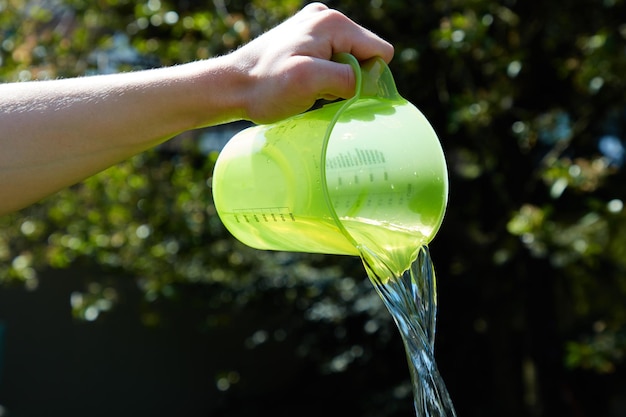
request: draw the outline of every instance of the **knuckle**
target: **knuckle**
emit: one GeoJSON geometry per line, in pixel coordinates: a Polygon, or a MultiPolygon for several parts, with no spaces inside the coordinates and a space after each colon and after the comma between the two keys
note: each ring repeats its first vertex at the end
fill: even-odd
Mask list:
{"type": "Polygon", "coordinates": [[[337,10],[333,9],[324,6],[320,9],[312,17],[311,24],[316,28],[325,28],[332,29],[337,27],[345,23],[348,19],[343,13],[337,10]]]}
{"type": "Polygon", "coordinates": [[[303,10],[314,12],[318,12],[326,10],[328,10],[328,7],[324,4],[320,2],[315,2],[308,4],[303,10]]]}

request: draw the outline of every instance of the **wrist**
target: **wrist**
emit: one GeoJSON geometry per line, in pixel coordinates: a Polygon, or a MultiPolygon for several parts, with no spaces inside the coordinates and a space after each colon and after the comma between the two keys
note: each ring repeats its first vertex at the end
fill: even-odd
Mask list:
{"type": "Polygon", "coordinates": [[[223,56],[183,65],[189,67],[189,93],[191,98],[190,103],[192,107],[191,114],[195,115],[195,127],[202,127],[247,119],[247,99],[250,93],[251,87],[250,77],[244,67],[237,62],[234,54],[223,56]]]}

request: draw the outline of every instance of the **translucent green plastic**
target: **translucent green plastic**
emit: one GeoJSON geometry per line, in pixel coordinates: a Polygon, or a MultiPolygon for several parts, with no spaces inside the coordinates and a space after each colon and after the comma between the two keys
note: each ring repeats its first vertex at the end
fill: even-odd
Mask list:
{"type": "Polygon", "coordinates": [[[406,247],[415,250],[433,239],[441,224],[447,204],[448,182],[445,158],[437,135],[421,112],[398,94],[391,72],[382,59],[376,58],[360,64],[352,55],[342,54],[336,57],[337,61],[351,64],[357,77],[357,92],[352,99],[331,104],[273,124],[256,126],[243,130],[233,137],[219,155],[213,175],[213,190],[216,209],[223,223],[236,238],[245,244],[259,249],[334,254],[359,255],[361,245],[382,248],[393,265],[396,255],[400,263],[404,262],[406,247]]]}

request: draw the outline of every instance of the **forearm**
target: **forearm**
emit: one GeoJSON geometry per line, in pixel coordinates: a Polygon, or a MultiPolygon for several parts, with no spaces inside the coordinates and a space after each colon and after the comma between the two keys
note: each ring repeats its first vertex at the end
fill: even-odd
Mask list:
{"type": "Polygon", "coordinates": [[[225,57],[178,66],[148,71],[73,79],[0,85],[0,204],[0,215],[22,207],[64,187],[75,183],[118,162],[158,144],[185,130],[240,118],[242,113],[237,92],[240,84],[237,72],[226,68],[225,57]]]}

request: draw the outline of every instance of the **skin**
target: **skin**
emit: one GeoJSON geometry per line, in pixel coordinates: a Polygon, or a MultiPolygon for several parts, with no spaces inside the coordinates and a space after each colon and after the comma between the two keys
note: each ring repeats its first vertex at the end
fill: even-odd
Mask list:
{"type": "Polygon", "coordinates": [[[59,80],[0,84],[0,215],[21,209],[61,189],[76,183],[110,166],[159,144],[184,131],[239,120],[249,120],[256,123],[273,122],[307,110],[320,98],[349,98],[354,94],[355,84],[354,74],[349,65],[336,63],[330,60],[334,53],[349,52],[362,61],[378,55],[388,63],[393,57],[393,46],[340,13],[320,3],[311,3],[288,20],[228,55],[176,66],[143,71],[59,80]]]}

